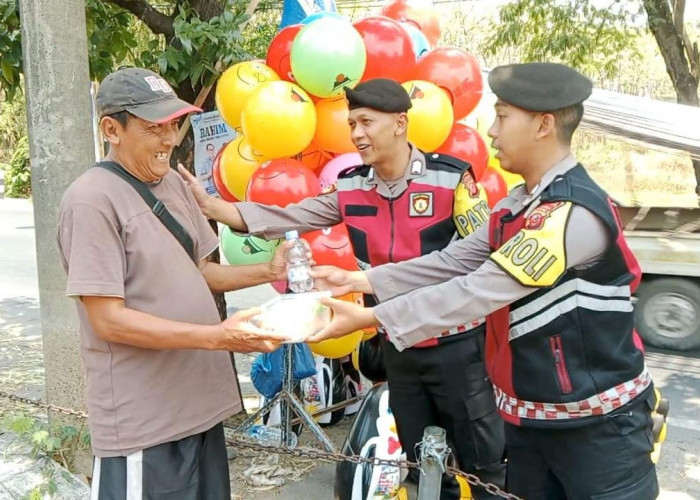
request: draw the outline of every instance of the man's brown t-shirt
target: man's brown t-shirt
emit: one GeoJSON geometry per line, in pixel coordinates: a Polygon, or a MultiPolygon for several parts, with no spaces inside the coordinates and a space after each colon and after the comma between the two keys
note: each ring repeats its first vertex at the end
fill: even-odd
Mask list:
{"type": "MultiPolygon", "coordinates": [[[[213,297],[202,274],[179,243],[129,184],[114,174],[102,168],[90,168],[68,188],[61,203],[58,232],[58,243],[67,277],[67,295],[72,296],[111,296],[124,298],[126,307],[166,319],[196,324],[217,324],[220,320],[213,297]]],[[[82,302],[77,300],[82,356],[86,371],[89,423],[94,454],[103,457],[125,455],[135,451],[205,431],[242,408],[228,352],[199,350],[149,350],[101,340],[93,332],[82,302]]],[[[175,172],[170,172],[160,182],[149,185],[152,192],[187,231],[195,241],[195,254],[200,260],[217,247],[217,238],[184,183],[175,172]]]]}

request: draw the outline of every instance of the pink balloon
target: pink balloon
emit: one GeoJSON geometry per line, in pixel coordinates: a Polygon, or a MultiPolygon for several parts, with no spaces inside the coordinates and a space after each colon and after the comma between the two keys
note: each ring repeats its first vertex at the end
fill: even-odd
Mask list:
{"type": "Polygon", "coordinates": [[[287,285],[287,281],[285,280],[282,280],[278,281],[271,282],[272,287],[279,293],[283,295],[286,291],[287,285]]]}
{"type": "Polygon", "coordinates": [[[322,189],[336,182],[340,172],[350,167],[358,166],[363,164],[361,157],[356,151],[352,153],[344,153],[332,159],[324,166],[319,175],[319,179],[322,189]]]}

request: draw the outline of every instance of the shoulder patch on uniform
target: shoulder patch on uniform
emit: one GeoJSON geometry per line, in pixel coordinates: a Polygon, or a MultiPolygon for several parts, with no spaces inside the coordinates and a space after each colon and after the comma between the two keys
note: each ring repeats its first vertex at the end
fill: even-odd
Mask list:
{"type": "Polygon", "coordinates": [[[485,191],[480,185],[476,183],[470,171],[468,170],[463,173],[454,193],[453,213],[453,217],[458,233],[463,238],[471,234],[484,225],[488,223],[490,212],[485,191]]]}
{"type": "Polygon", "coordinates": [[[348,178],[356,176],[367,176],[370,170],[371,170],[371,166],[365,165],[357,165],[359,166],[354,166],[343,170],[339,173],[338,178],[348,178]]]}
{"type": "Polygon", "coordinates": [[[525,286],[538,287],[552,286],[563,276],[567,268],[565,246],[565,237],[568,220],[573,204],[569,202],[553,202],[543,204],[534,209],[526,218],[523,228],[491,254],[490,259],[514,279],[525,286]]]}
{"type": "Polygon", "coordinates": [[[460,172],[472,168],[469,163],[455,157],[449,155],[438,153],[425,153],[426,167],[439,170],[457,171],[460,172]]]}
{"type": "Polygon", "coordinates": [[[320,195],[327,195],[337,191],[337,183],[334,183],[327,186],[326,186],[321,190],[320,195]]]}

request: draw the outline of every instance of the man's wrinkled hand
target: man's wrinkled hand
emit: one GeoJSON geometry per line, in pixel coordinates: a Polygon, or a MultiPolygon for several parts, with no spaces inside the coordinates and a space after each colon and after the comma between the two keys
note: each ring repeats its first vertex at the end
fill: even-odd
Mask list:
{"type": "Polygon", "coordinates": [[[207,215],[207,212],[209,200],[212,198],[206,191],[199,180],[181,164],[178,162],[178,172],[187,184],[192,194],[201,210],[207,215]]]}
{"type": "Polygon", "coordinates": [[[221,324],[224,332],[219,344],[221,349],[236,352],[246,353],[251,352],[270,352],[279,348],[282,342],[289,340],[289,338],[283,335],[274,333],[255,325],[250,319],[261,311],[257,308],[253,308],[237,312],[233,315],[225,320],[221,324]]]}
{"type": "MultiPolygon", "coordinates": [[[[269,264],[270,273],[273,278],[273,281],[283,280],[287,280],[286,257],[286,253],[293,243],[290,241],[284,241],[276,249],[272,259],[269,264]]],[[[312,266],[315,265],[309,244],[305,239],[301,238],[299,239],[306,248],[306,256],[312,266]]]]}

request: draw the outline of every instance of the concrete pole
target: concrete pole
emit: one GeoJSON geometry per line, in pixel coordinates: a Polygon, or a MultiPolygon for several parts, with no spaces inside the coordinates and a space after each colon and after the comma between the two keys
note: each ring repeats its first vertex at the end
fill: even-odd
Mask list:
{"type": "Polygon", "coordinates": [[[441,491],[441,484],[444,468],[445,458],[448,452],[446,440],[446,431],[440,427],[434,426],[429,426],[424,429],[423,440],[421,444],[421,449],[419,463],[421,471],[421,475],[418,488],[418,500],[439,500],[441,491]]]}
{"type": "Polygon", "coordinates": [[[57,213],[62,194],[71,182],[92,164],[95,156],[93,135],[85,12],[85,0],[20,0],[20,8],[29,137],[41,315],[47,398],[49,403],[76,409],[84,409],[84,377],[78,349],[78,326],[75,306],[65,295],[65,279],[56,244],[57,213]]]}

